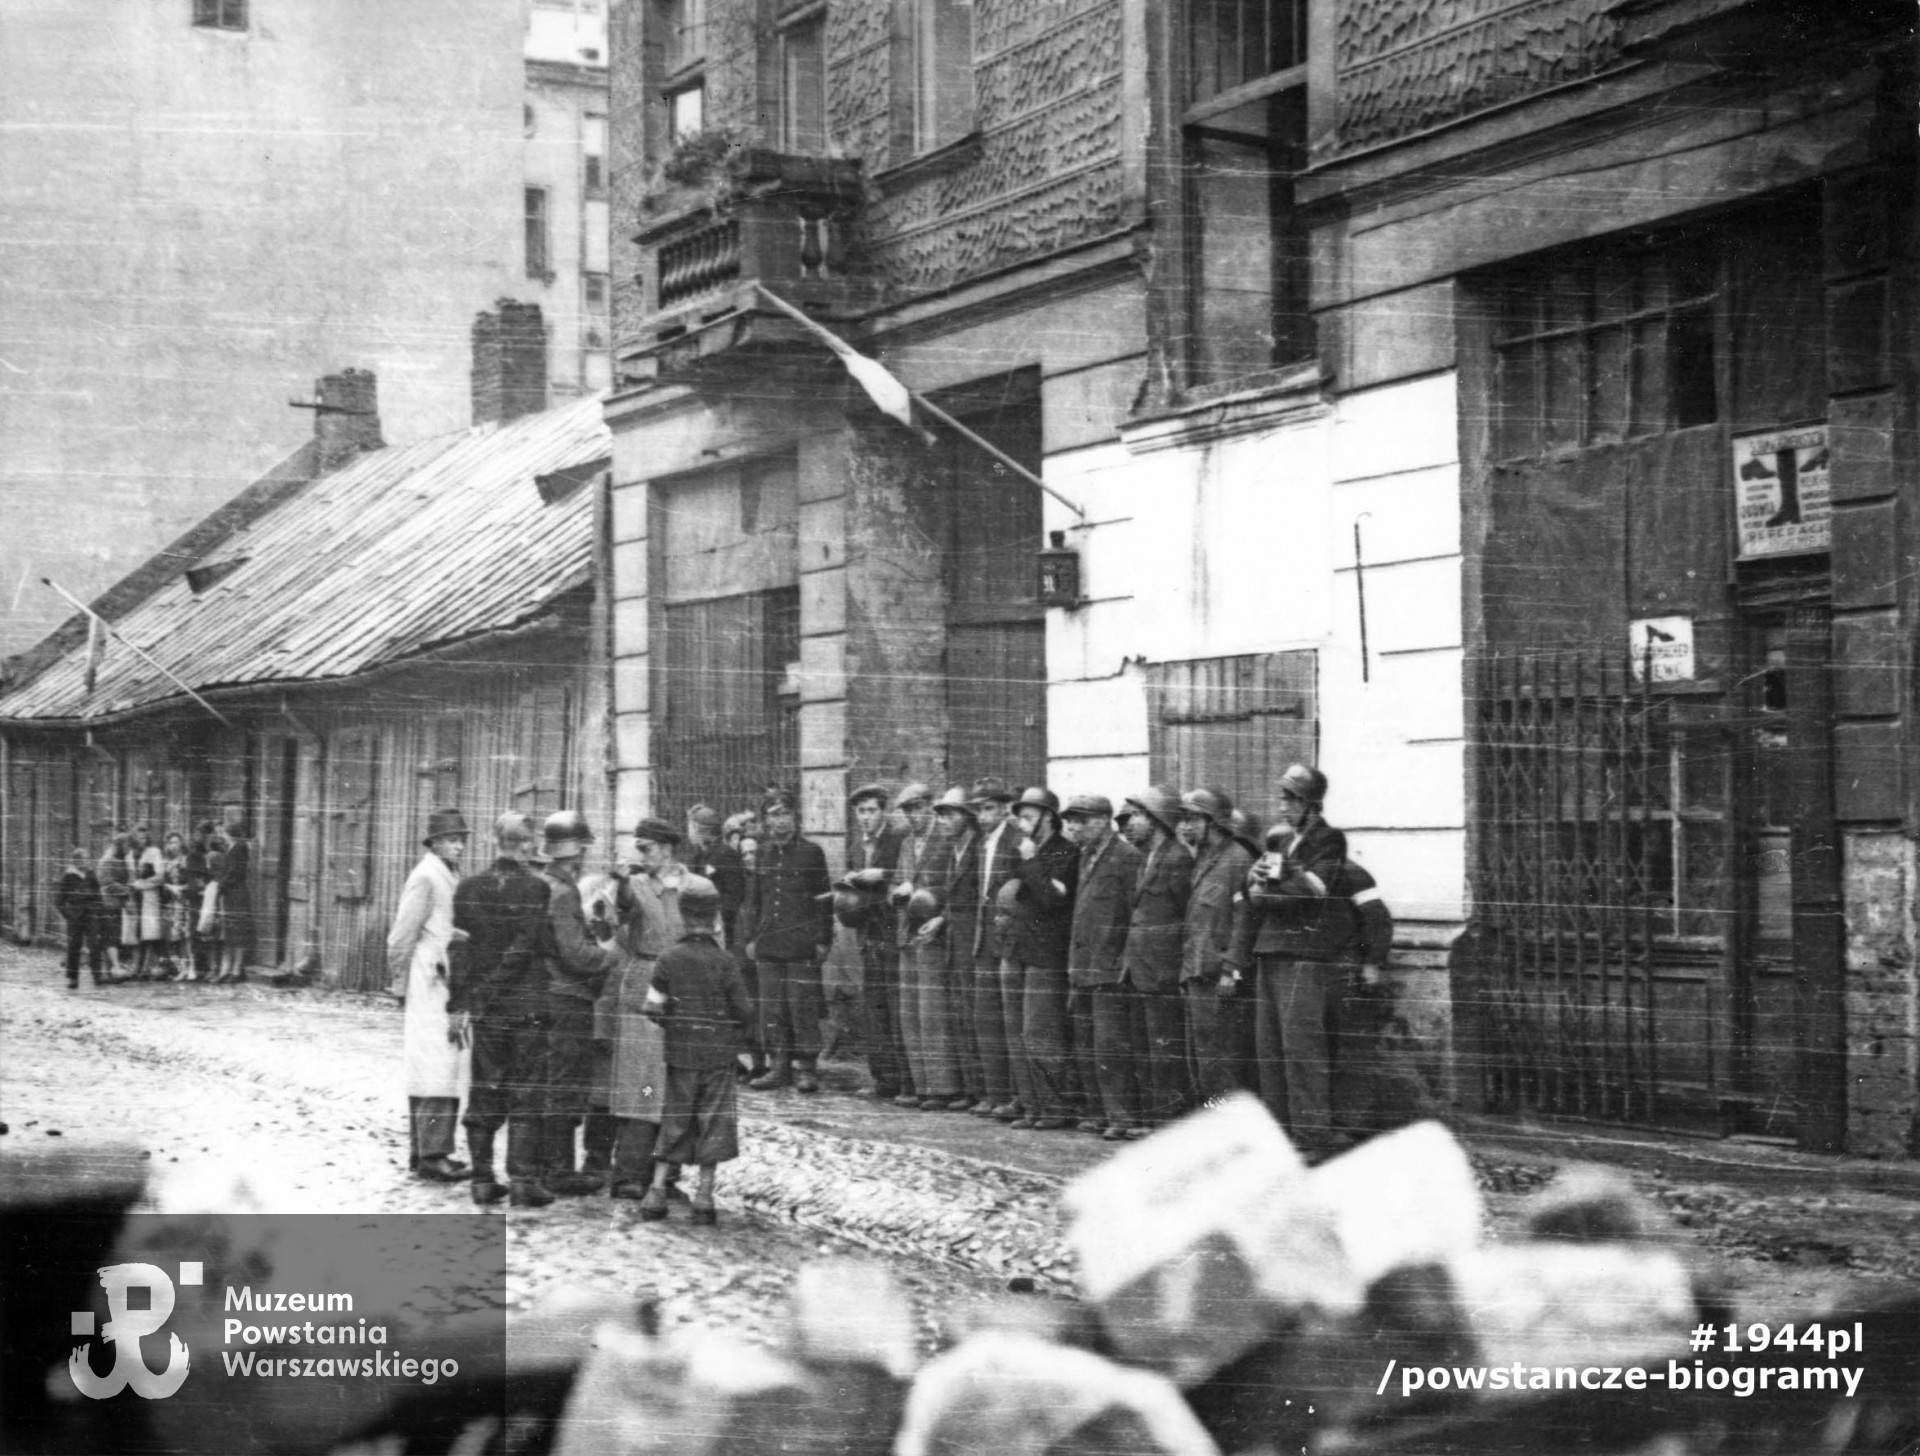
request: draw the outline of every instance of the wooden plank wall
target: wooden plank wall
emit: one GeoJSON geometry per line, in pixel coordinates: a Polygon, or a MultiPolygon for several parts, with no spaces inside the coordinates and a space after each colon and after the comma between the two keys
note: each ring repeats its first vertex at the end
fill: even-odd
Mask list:
{"type": "Polygon", "coordinates": [[[426,818],[437,807],[459,808],[475,831],[468,863],[485,862],[492,819],[512,807],[541,817],[564,805],[583,808],[610,849],[602,686],[586,664],[581,633],[564,637],[538,638],[460,662],[392,673],[366,684],[293,690],[271,707],[227,711],[238,727],[231,736],[158,720],[95,735],[95,747],[70,734],[9,737],[4,817],[0,817],[0,921],[17,936],[55,940],[62,932],[52,893],[67,850],[78,840],[97,856],[113,826],[143,820],[159,834],[217,815],[221,802],[246,803],[255,831],[253,895],[259,931],[254,962],[262,967],[307,965],[346,990],[384,986],[384,941],[405,877],[419,857],[426,818]]]}

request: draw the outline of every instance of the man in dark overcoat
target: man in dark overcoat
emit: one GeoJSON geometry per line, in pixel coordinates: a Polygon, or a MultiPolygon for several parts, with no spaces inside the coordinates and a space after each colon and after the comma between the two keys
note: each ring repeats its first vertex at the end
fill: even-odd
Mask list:
{"type": "Polygon", "coordinates": [[[1193,854],[1176,833],[1181,807],[1177,793],[1161,785],[1126,800],[1134,813],[1132,825],[1144,858],[1134,890],[1125,953],[1125,980],[1138,998],[1146,1055],[1143,1071],[1143,1119],[1148,1128],[1164,1125],[1179,1115],[1191,1095],[1187,1065],[1185,1011],[1180,989],[1185,920],[1191,889],[1193,854]]]}
{"type": "Polygon", "coordinates": [[[1139,1126],[1142,1110],[1140,1075],[1145,1054],[1145,1035],[1136,997],[1124,981],[1124,958],[1128,925],[1142,857],[1134,846],[1114,831],[1112,802],[1104,795],[1074,795],[1063,812],[1063,820],[1079,851],[1079,876],[1069,943],[1070,1011],[1088,1112],[1080,1127],[1116,1141],[1128,1137],[1139,1126]]]}
{"type": "Polygon", "coordinates": [[[1068,965],[1073,906],[1078,882],[1078,848],[1060,833],[1059,800],[1051,791],[1039,786],[1027,788],[1016,802],[1015,814],[1025,834],[1019,845],[1009,939],[1009,959],[1020,990],[1022,1055],[1014,1065],[1023,1114],[1011,1126],[1049,1131],[1069,1127],[1074,1095],[1070,1063],[1069,988],[1068,965]]]}
{"type": "Polygon", "coordinates": [[[535,957],[550,901],[549,887],[530,865],[539,836],[530,816],[508,812],[495,822],[496,857],[488,869],[460,880],[454,894],[454,927],[467,938],[456,937],[450,951],[449,1015],[457,1029],[471,1034],[471,1083],[463,1123],[470,1154],[473,1202],[490,1206],[511,1195],[516,1206],[542,1206],[554,1196],[540,1183],[545,1081],[545,976],[535,957]],[[496,1176],[495,1146],[500,1127],[507,1127],[506,1186],[496,1176]]]}
{"type": "Polygon", "coordinates": [[[792,1086],[802,1093],[817,1092],[824,994],[820,967],[833,942],[831,891],[825,857],[819,845],[801,836],[795,797],[784,790],[773,790],[762,800],[761,815],[768,834],[756,855],[741,916],[746,952],[759,969],[759,1008],[762,1042],[769,1064],[767,1072],[751,1084],[757,1091],[792,1086]]]}
{"type": "Polygon", "coordinates": [[[1258,1089],[1253,1050],[1252,998],[1242,993],[1229,964],[1246,910],[1246,880],[1254,855],[1232,832],[1233,803],[1226,791],[1212,787],[1193,790],[1182,796],[1184,823],[1197,842],[1182,954],[1181,987],[1186,1003],[1189,1063],[1196,1093],[1203,1099],[1220,1098],[1237,1091],[1258,1089]]]}

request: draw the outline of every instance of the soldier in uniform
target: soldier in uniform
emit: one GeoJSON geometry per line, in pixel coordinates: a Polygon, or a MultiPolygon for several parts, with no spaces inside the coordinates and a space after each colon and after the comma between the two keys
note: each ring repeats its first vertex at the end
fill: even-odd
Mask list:
{"type": "Polygon", "coordinates": [[[1249,1001],[1240,995],[1230,963],[1246,906],[1245,883],[1254,855],[1233,833],[1233,803],[1224,790],[1203,787],[1182,795],[1183,835],[1197,847],[1182,950],[1181,987],[1186,1003],[1189,1063],[1195,1089],[1203,1100],[1257,1088],[1249,1001]]]}
{"type": "Polygon", "coordinates": [[[1352,903],[1338,890],[1347,852],[1345,836],[1322,817],[1327,778],[1309,765],[1293,764],[1280,779],[1282,824],[1268,832],[1266,854],[1252,866],[1247,883],[1249,910],[1237,950],[1236,964],[1256,961],[1255,1031],[1261,1096],[1304,1154],[1325,1154],[1340,1143],[1332,1122],[1330,1020],[1345,981],[1344,958],[1353,939],[1352,903]]]}
{"type": "Polygon", "coordinates": [[[547,1083],[543,1119],[542,1183],[554,1194],[577,1195],[598,1191],[604,1184],[598,1176],[576,1169],[575,1135],[588,1111],[595,1069],[594,1006],[609,976],[620,968],[623,953],[615,946],[602,946],[589,932],[579,889],[583,854],[594,837],[582,814],[564,810],[549,816],[542,827],[548,909],[537,943],[537,958],[546,982],[547,1036],[547,1083]]]}
{"type": "Polygon", "coordinates": [[[791,1085],[803,1093],[817,1092],[824,994],[820,966],[833,941],[831,890],[824,853],[818,845],[800,835],[795,798],[785,790],[774,790],[762,802],[761,815],[769,837],[758,849],[741,918],[747,954],[759,970],[759,1009],[763,1047],[769,1061],[768,1071],[750,1085],[761,1091],[791,1085]]]}
{"type": "Polygon", "coordinates": [[[492,1205],[511,1195],[516,1206],[544,1206],[554,1196],[540,1184],[545,1045],[545,985],[534,955],[550,902],[546,883],[530,866],[538,835],[529,815],[508,812],[495,822],[496,855],[490,868],[461,880],[454,894],[453,924],[467,938],[454,940],[448,1009],[457,1030],[471,1028],[471,1089],[463,1122],[472,1166],[471,1192],[475,1204],[492,1205]],[[495,1143],[501,1126],[507,1127],[506,1186],[496,1179],[495,1143]]]}

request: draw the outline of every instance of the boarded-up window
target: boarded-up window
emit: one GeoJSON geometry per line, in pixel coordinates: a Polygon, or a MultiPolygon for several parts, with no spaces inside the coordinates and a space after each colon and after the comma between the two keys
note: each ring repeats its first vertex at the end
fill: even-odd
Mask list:
{"type": "Polygon", "coordinates": [[[673,605],[664,612],[666,633],[662,688],[665,724],[656,771],[656,810],[670,818],[698,801],[732,810],[755,804],[767,785],[798,786],[797,691],[790,671],[799,658],[799,592],[795,587],[673,605]]]}
{"type": "Polygon", "coordinates": [[[1237,804],[1271,823],[1280,807],[1276,781],[1290,762],[1313,762],[1317,756],[1316,655],[1312,650],[1172,662],[1152,666],[1147,670],[1151,778],[1183,792],[1203,785],[1224,788],[1237,804]]]}
{"type": "Polygon", "coordinates": [[[436,717],[425,725],[423,758],[420,767],[420,796],[426,809],[464,808],[461,798],[464,719],[448,714],[436,717]]]}
{"type": "Polygon", "coordinates": [[[371,729],[337,734],[331,745],[329,783],[328,879],[336,900],[356,901],[367,898],[371,875],[378,740],[371,729]]]}
{"type": "Polygon", "coordinates": [[[319,820],[317,801],[320,764],[320,749],[317,740],[301,739],[294,774],[288,790],[293,807],[293,827],[287,847],[286,894],[290,901],[304,903],[313,899],[319,820]]]}

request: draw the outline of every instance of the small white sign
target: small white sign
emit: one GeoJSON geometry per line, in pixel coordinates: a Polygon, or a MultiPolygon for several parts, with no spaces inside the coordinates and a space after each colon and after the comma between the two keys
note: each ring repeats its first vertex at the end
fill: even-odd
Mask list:
{"type": "Polygon", "coordinates": [[[1691,616],[1670,616],[1632,620],[1629,624],[1629,644],[1632,678],[1635,683],[1645,681],[1651,668],[1651,681],[1655,683],[1691,682],[1695,679],[1694,626],[1691,616]]]}
{"type": "Polygon", "coordinates": [[[1740,559],[1828,551],[1831,543],[1831,511],[1828,432],[1825,425],[1736,437],[1732,444],[1740,559]]]}

